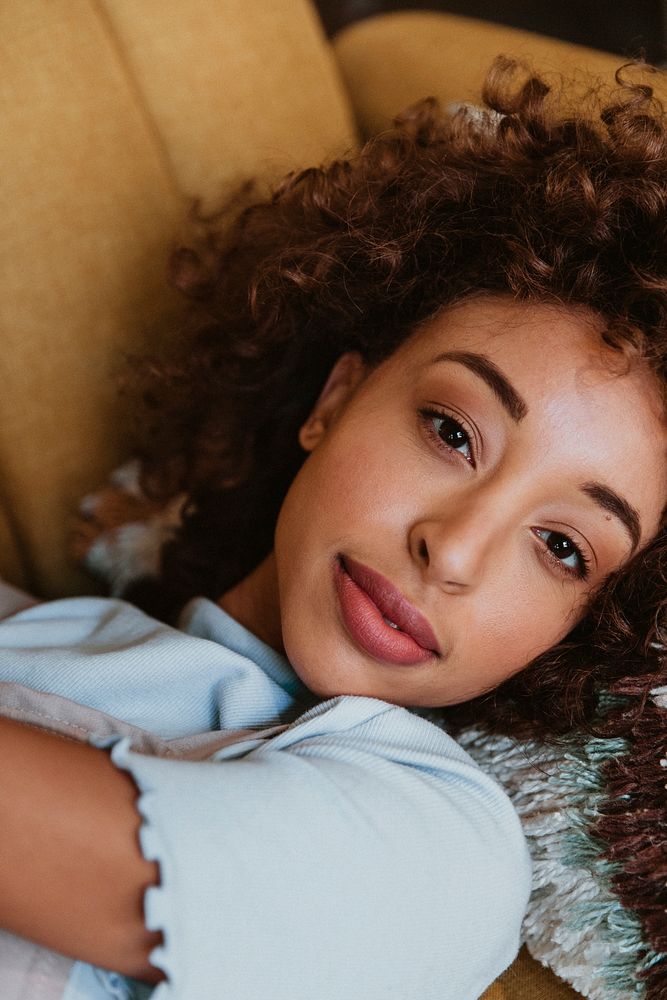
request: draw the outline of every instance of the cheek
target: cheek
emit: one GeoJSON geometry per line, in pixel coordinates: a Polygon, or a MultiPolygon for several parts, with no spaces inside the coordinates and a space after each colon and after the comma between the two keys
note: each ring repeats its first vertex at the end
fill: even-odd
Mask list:
{"type": "Polygon", "coordinates": [[[323,561],[330,557],[338,542],[342,541],[341,532],[354,521],[354,511],[358,504],[358,480],[361,476],[352,457],[344,461],[328,447],[326,440],[307,457],[290,487],[278,515],[274,541],[281,601],[285,608],[285,598],[312,585],[312,579],[321,572],[323,561]]]}
{"type": "Polygon", "coordinates": [[[517,571],[498,579],[492,593],[487,592],[478,594],[472,619],[461,636],[470,637],[469,662],[483,664],[489,680],[494,686],[523,669],[534,659],[558,643],[572,630],[579,616],[574,614],[570,597],[559,585],[526,572],[517,571]]]}
{"type": "Polygon", "coordinates": [[[331,542],[354,536],[355,527],[363,533],[356,537],[356,544],[363,543],[366,527],[376,532],[382,522],[395,522],[407,508],[405,484],[393,462],[385,439],[363,436],[351,423],[344,431],[334,432],[330,439],[325,439],[306,460],[286,499],[286,508],[296,516],[299,532],[323,538],[325,533],[334,532],[331,542]]]}
{"type": "Polygon", "coordinates": [[[390,551],[400,545],[400,531],[407,512],[399,506],[406,501],[391,474],[386,454],[373,442],[359,440],[358,433],[337,433],[325,440],[307,457],[289,489],[278,516],[274,541],[284,642],[294,666],[303,659],[301,647],[308,643],[313,621],[326,622],[333,615],[331,569],[336,552],[349,551],[373,561],[377,552],[390,551]]]}

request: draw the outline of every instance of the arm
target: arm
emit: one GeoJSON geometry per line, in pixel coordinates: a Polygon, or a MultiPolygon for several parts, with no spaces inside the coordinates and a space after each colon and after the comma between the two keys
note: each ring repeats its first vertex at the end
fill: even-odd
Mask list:
{"type": "Polygon", "coordinates": [[[366,1000],[419,1000],[446,995],[467,1000],[478,997],[515,957],[530,884],[530,866],[519,821],[501,790],[476,768],[448,736],[402,709],[366,697],[340,697],[312,708],[286,730],[244,754],[242,745],[225,747],[213,761],[183,761],[137,753],[123,741],[114,746],[111,760],[132,774],[142,794],[140,805],[146,820],[141,840],[146,856],[160,860],[161,885],[145,894],[147,926],[164,931],[165,945],[154,954],[154,962],[166,971],[174,996],[285,1000],[335,1000],[360,995],[366,1000]]]}
{"type": "Polygon", "coordinates": [[[146,931],[141,901],[145,887],[158,883],[158,865],[145,860],[140,852],[137,835],[141,820],[135,808],[136,788],[129,774],[115,768],[105,751],[0,717],[0,927],[73,957],[154,983],[164,976],[149,963],[148,956],[162,935],[146,931]]]}

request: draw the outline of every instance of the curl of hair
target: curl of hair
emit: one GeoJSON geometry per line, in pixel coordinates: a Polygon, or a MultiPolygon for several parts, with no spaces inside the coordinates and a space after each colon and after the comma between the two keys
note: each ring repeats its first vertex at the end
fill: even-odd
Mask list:
{"type": "MultiPolygon", "coordinates": [[[[195,592],[216,598],[250,572],[271,549],[276,519],[284,496],[306,455],[296,438],[335,360],[345,351],[357,350],[372,367],[388,357],[418,325],[446,306],[481,293],[511,295],[515,300],[586,307],[604,319],[604,341],[629,357],[645,356],[664,388],[667,368],[667,141],[663,110],[647,85],[633,84],[631,67],[617,72],[616,86],[594,111],[561,112],[549,98],[549,86],[528,68],[501,56],[494,62],[483,89],[483,107],[445,114],[431,97],[400,114],[393,129],[374,138],[350,158],[288,175],[268,198],[248,204],[250,193],[211,219],[198,216],[199,239],[173,254],[171,279],[192,301],[192,315],[173,356],[143,361],[140,377],[150,431],[143,447],[146,487],[156,498],[186,491],[185,523],[179,538],[164,549],[162,581],[137,585],[127,596],[168,618],[195,592]]],[[[492,693],[449,711],[453,721],[470,713],[513,731],[524,720],[545,733],[563,732],[593,719],[598,692],[624,677],[624,695],[638,704],[662,673],[666,536],[663,532],[599,590],[587,616],[566,639],[492,693]]]]}

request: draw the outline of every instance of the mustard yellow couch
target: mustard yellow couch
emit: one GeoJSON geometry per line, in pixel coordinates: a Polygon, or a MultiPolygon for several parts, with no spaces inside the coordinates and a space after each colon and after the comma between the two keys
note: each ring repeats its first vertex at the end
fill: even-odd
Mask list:
{"type": "MultiPolygon", "coordinates": [[[[574,46],[475,21],[433,13],[386,14],[352,26],[329,45],[308,0],[4,0],[0,7],[0,147],[2,190],[0,226],[0,574],[46,598],[90,591],[92,584],[67,562],[66,525],[79,497],[101,482],[128,451],[128,422],[114,385],[124,351],[158,343],[181,307],[165,283],[166,254],[182,230],[189,199],[198,195],[209,208],[247,176],[271,179],[291,169],[342,154],[388,122],[402,107],[430,93],[449,101],[476,100],[485,68],[497,52],[522,55],[549,70],[582,68],[611,78],[618,59],[574,46]]],[[[561,1000],[578,996],[524,953],[485,996],[485,1000],[561,1000]]]]}

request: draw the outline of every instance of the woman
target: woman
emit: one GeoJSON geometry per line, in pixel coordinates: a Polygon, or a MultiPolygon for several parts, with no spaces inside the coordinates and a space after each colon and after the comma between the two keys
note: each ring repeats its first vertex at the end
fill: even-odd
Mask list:
{"type": "Polygon", "coordinates": [[[137,588],[133,594],[177,621],[185,636],[119,602],[83,599],[32,607],[0,626],[0,678],[6,682],[0,733],[3,766],[1,927],[80,961],[65,970],[65,997],[122,995],[136,986],[94,970],[99,965],[159,986],[154,997],[478,997],[516,954],[530,871],[518,823],[504,796],[420,710],[436,706],[453,715],[463,703],[507,726],[526,720],[550,732],[590,719],[601,683],[656,656],[664,589],[661,564],[667,483],[664,401],[667,161],[663,116],[646,91],[628,86],[594,118],[567,116],[548,106],[548,90],[536,76],[516,83],[514,67],[499,60],[484,89],[489,115],[444,117],[427,101],[350,161],[287,179],[271,201],[252,207],[224,235],[176,258],[176,282],[201,302],[180,359],[152,367],[147,394],[159,412],[160,434],[147,461],[146,482],[156,496],[187,491],[186,524],[162,563],[169,589],[137,588]],[[95,743],[73,742],[17,723],[18,718],[95,743]]]}

